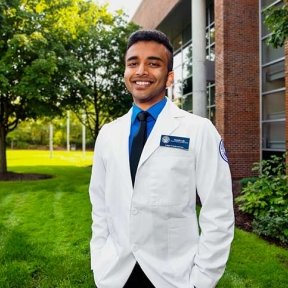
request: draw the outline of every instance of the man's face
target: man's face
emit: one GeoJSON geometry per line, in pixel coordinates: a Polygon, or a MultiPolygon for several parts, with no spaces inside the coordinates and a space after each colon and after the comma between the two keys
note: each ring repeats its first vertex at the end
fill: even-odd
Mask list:
{"type": "Polygon", "coordinates": [[[134,102],[143,109],[147,109],[162,99],[165,95],[166,87],[170,86],[173,82],[173,71],[168,72],[168,51],[165,46],[153,41],[139,41],[130,47],[126,53],[125,62],[125,71],[124,76],[125,84],[130,93],[132,94],[134,102]]]}

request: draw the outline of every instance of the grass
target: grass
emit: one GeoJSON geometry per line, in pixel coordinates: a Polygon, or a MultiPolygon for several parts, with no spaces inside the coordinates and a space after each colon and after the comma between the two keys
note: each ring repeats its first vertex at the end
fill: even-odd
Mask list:
{"type": "MultiPolygon", "coordinates": [[[[91,210],[88,193],[88,186],[90,176],[92,153],[87,151],[85,158],[81,152],[55,151],[51,159],[48,151],[9,151],[8,152],[8,166],[10,171],[19,172],[53,174],[54,178],[45,180],[21,182],[0,182],[0,288],[55,288],[74,287],[91,288],[95,287],[90,269],[89,240],[90,240],[91,210]]],[[[280,288],[288,287],[288,251],[284,249],[268,243],[253,234],[237,229],[226,271],[216,288],[266,288],[270,287],[280,288]]]]}
{"type": "Polygon", "coordinates": [[[38,181],[16,182],[0,182],[0,288],[21,287],[39,287],[43,288],[62,287],[95,287],[90,269],[89,243],[90,237],[90,213],[91,209],[88,194],[88,186],[90,174],[92,153],[87,153],[85,158],[79,152],[55,152],[52,159],[49,158],[49,152],[41,151],[8,151],[8,163],[10,170],[17,172],[42,173],[54,175],[52,179],[38,181]]]}

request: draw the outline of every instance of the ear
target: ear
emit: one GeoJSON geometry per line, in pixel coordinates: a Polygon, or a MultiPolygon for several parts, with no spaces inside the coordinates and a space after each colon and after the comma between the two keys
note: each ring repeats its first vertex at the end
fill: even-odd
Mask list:
{"type": "Polygon", "coordinates": [[[168,74],[166,84],[166,88],[171,87],[169,86],[173,85],[174,81],[174,71],[172,71],[168,72],[168,74]]]}

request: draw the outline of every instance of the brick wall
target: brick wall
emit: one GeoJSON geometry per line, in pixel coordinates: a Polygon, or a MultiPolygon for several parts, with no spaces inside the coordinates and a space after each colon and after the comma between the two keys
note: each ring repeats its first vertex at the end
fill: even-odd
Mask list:
{"type": "Polygon", "coordinates": [[[216,124],[217,128],[224,140],[231,167],[232,177],[235,179],[251,176],[252,163],[260,160],[260,129],[259,112],[260,108],[259,101],[259,45],[258,41],[259,37],[259,12],[258,1],[252,0],[233,1],[229,0],[215,0],[216,54],[215,72],[216,74],[216,124]]]}

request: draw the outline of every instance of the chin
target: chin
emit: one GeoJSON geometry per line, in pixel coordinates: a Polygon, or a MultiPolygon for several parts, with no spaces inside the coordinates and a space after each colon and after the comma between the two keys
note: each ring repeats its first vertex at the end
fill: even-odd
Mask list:
{"type": "Polygon", "coordinates": [[[150,97],[146,95],[132,94],[134,99],[138,101],[147,101],[151,98],[150,97]]]}

